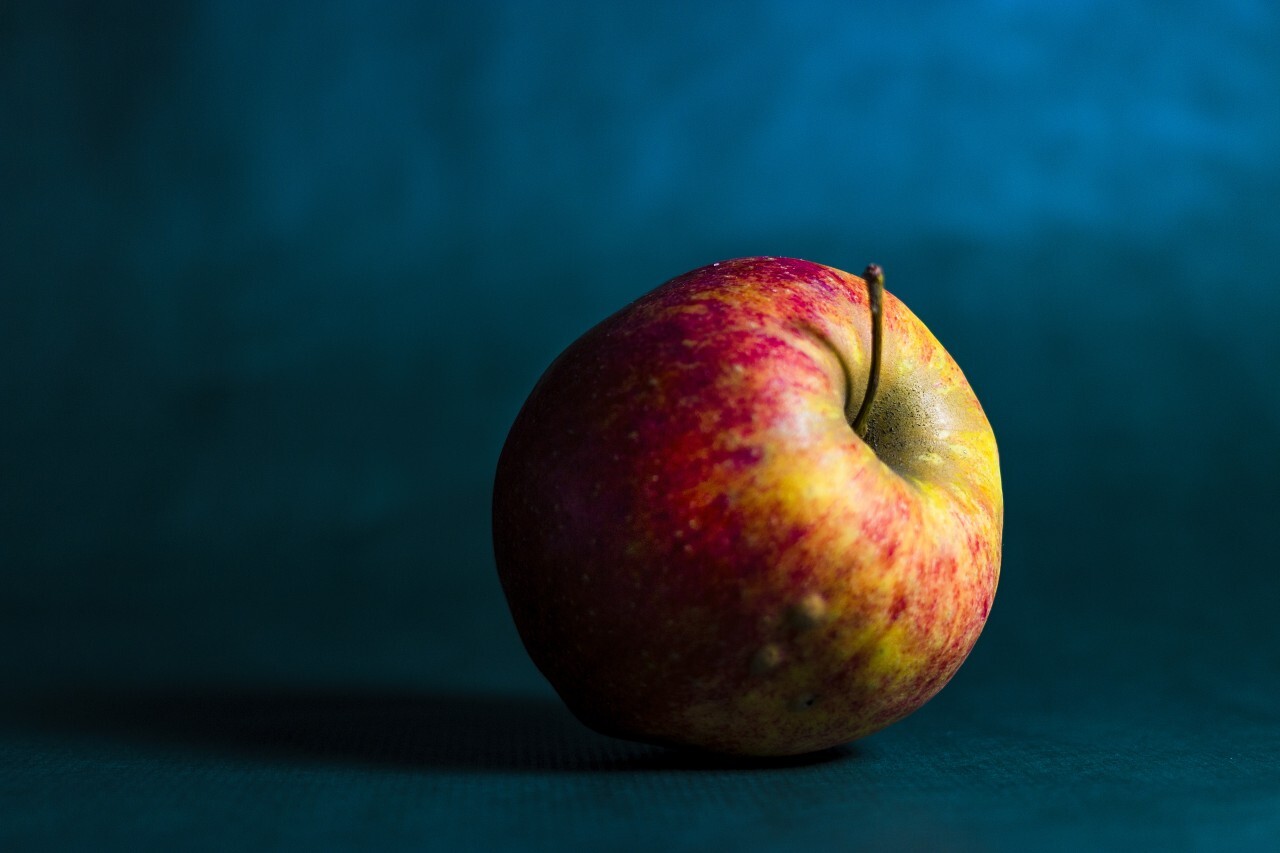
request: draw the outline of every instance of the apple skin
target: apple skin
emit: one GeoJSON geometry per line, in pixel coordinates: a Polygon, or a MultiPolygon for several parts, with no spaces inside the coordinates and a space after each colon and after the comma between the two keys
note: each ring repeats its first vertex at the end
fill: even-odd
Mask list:
{"type": "Polygon", "coordinates": [[[974,645],[989,613],[1000,573],[1003,503],[996,441],[983,409],[957,365],[923,324],[897,298],[885,293],[882,374],[863,440],[849,426],[867,385],[872,337],[866,282],[843,271],[797,259],[759,257],[720,262],[675,278],[605,320],[570,346],[545,372],[519,413],[500,456],[492,505],[496,566],[515,624],[534,663],[582,723],[616,737],[741,755],[782,756],[822,750],[869,734],[915,711],[951,679],[974,645]]]}

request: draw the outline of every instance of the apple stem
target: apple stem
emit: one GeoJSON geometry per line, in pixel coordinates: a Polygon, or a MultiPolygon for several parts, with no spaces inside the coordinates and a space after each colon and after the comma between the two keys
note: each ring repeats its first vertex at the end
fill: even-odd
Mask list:
{"type": "Polygon", "coordinates": [[[872,347],[871,362],[868,380],[861,406],[851,424],[854,431],[861,439],[866,437],[866,421],[878,386],[883,340],[882,317],[884,282],[883,268],[876,264],[869,264],[862,275],[867,284],[872,324],[872,347]]]}

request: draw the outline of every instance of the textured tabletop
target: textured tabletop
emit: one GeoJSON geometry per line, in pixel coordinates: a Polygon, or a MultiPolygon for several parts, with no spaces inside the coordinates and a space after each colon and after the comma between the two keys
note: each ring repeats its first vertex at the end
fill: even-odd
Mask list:
{"type": "Polygon", "coordinates": [[[374,687],[353,678],[284,688],[278,684],[43,688],[14,700],[0,763],[0,834],[12,849],[479,849],[703,849],[727,844],[743,849],[1000,850],[1057,849],[1271,849],[1280,833],[1280,737],[1275,681],[1239,665],[1229,674],[1185,651],[1138,646],[1127,660],[1088,647],[1077,657],[1002,654],[998,621],[959,677],[938,698],[907,720],[851,746],[804,758],[772,762],[713,759],[605,738],[581,726],[525,665],[513,660],[497,681],[524,685],[520,690],[473,686],[461,674],[448,686],[374,687]]]}

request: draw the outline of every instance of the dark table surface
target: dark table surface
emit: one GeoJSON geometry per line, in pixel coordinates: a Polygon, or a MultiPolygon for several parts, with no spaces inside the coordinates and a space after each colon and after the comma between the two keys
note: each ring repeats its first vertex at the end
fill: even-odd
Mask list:
{"type": "Polygon", "coordinates": [[[625,742],[596,735],[573,719],[523,659],[509,631],[497,628],[498,640],[471,634],[473,672],[403,681],[363,674],[298,681],[274,676],[158,685],[156,680],[40,685],[9,696],[0,763],[0,835],[7,849],[618,849],[1015,850],[1038,849],[1273,849],[1280,832],[1280,725],[1273,662],[1221,661],[1185,648],[1159,648],[1136,629],[1085,642],[1066,655],[1062,641],[1013,652],[1003,644],[1016,639],[995,620],[961,674],[934,701],[905,721],[848,747],[788,761],[727,761],[625,742]]]}

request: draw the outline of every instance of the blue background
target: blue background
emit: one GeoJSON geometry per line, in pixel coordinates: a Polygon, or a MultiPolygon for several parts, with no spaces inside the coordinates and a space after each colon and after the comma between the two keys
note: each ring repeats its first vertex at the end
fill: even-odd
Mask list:
{"type": "Polygon", "coordinates": [[[1280,17],[1267,2],[982,3],[734,3],[8,3],[0,13],[0,671],[6,722],[0,762],[0,842],[9,849],[294,847],[707,846],[972,849],[1133,845],[1260,847],[1280,836],[1280,574],[1274,569],[1280,474],[1276,254],[1280,217],[1280,17]],[[1004,575],[988,629],[954,684],[913,718],[823,761],[781,768],[709,764],[595,736],[568,717],[522,652],[494,574],[487,526],[492,473],[507,427],[544,366],[590,324],[673,275],[718,259],[752,254],[795,255],[857,272],[871,259],[961,363],[1000,439],[1007,505],[1004,575]]]}

